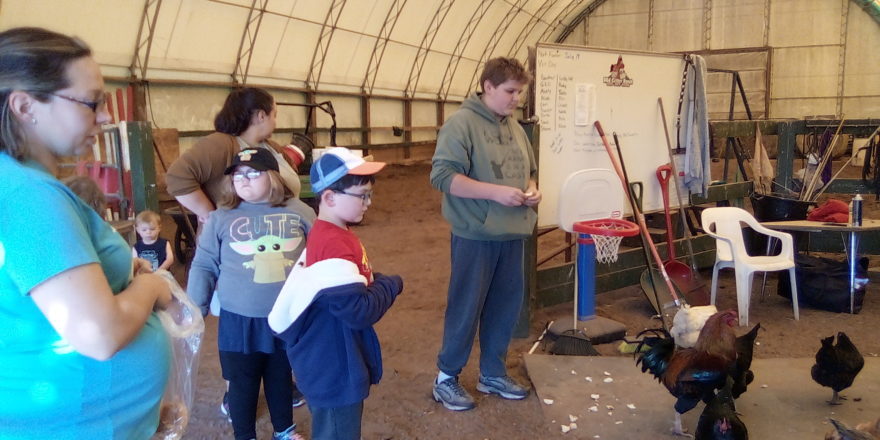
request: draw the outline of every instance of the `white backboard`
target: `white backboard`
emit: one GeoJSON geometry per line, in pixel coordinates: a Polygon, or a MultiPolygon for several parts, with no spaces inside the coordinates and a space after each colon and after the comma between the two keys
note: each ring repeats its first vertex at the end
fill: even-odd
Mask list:
{"type": "Polygon", "coordinates": [[[608,218],[623,218],[625,197],[621,181],[617,174],[612,170],[599,168],[579,170],[569,175],[565,180],[562,185],[558,200],[558,217],[559,227],[568,232],[572,232],[573,224],[580,221],[608,218]]]}

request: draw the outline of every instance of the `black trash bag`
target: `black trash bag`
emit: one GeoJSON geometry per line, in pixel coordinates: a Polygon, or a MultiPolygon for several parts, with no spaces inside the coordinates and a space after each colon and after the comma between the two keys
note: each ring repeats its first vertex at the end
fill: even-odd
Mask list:
{"type": "MultiPolygon", "coordinates": [[[[795,259],[796,267],[796,276],[799,305],[839,313],[848,313],[850,309],[850,274],[848,262],[806,255],[796,255],[795,259]]],[[[867,257],[862,257],[856,263],[856,286],[853,309],[854,313],[859,313],[862,307],[868,279],[867,270],[869,261],[867,257]]],[[[777,292],[780,296],[791,299],[790,279],[787,271],[780,271],[777,292]]]]}

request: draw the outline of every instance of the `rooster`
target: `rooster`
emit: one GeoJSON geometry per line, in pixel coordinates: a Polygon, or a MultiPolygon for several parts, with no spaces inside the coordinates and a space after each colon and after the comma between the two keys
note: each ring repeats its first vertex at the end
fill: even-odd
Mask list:
{"type": "Polygon", "coordinates": [[[683,305],[675,315],[673,319],[673,324],[669,331],[675,341],[677,346],[683,348],[692,348],[695,344],[699,336],[701,330],[707,319],[718,312],[717,308],[713,305],[705,306],[695,306],[683,305]]]}
{"type": "Polygon", "coordinates": [[[715,390],[723,387],[736,359],[736,335],[733,329],[737,322],[737,313],[732,310],[713,314],[706,321],[693,348],[676,348],[674,340],[665,330],[650,330],[662,335],[645,339],[644,343],[652,347],[640,356],[637,361],[643,372],[650,371],[667,389],[677,399],[675,405],[675,421],[673,432],[678,435],[686,435],[681,425],[681,415],[695,407],[700,401],[709,402],[715,397],[715,390]]]}
{"type": "Polygon", "coordinates": [[[735,410],[734,399],[732,395],[732,388],[735,381],[731,378],[727,378],[725,385],[706,406],[700,416],[695,434],[695,440],[748,440],[748,431],[745,425],[739,418],[735,410]]]}
{"type": "Polygon", "coordinates": [[[822,346],[815,355],[816,363],[811,370],[811,374],[814,381],[823,386],[832,388],[833,392],[832,398],[828,403],[832,405],[839,405],[841,400],[846,400],[838,393],[851,386],[856,376],[864,366],[864,359],[857,349],[845,333],[837,332],[837,345],[834,345],[834,335],[821,340],[822,346]]]}
{"type": "Polygon", "coordinates": [[[736,338],[735,344],[737,356],[731,374],[733,381],[731,392],[733,399],[737,399],[747,390],[747,386],[754,380],[754,374],[750,369],[751,364],[753,357],[754,346],[758,331],[761,327],[759,322],[750,331],[743,335],[736,338]]]}

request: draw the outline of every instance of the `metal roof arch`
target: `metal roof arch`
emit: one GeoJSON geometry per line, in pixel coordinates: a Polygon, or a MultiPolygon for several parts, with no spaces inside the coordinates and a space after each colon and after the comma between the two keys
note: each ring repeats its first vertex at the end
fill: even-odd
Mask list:
{"type": "Polygon", "coordinates": [[[254,48],[264,13],[265,13],[268,0],[259,0],[261,3],[259,8],[255,8],[258,0],[252,0],[248,13],[248,18],[242,33],[241,41],[236,58],[236,63],[231,76],[234,84],[246,84],[254,48]],[[247,59],[243,64],[242,61],[246,56],[247,59]]]}
{"type": "Polygon", "coordinates": [[[132,78],[136,78],[145,79],[148,67],[150,53],[152,48],[153,38],[160,8],[163,0],[146,0],[145,2],[137,37],[134,51],[129,69],[132,78]]]}
{"type": "Polygon", "coordinates": [[[369,95],[373,93],[377,74],[382,62],[387,44],[400,16],[402,11],[408,0],[395,0],[390,6],[382,26],[377,36],[361,87],[362,92],[369,95]]]}
{"type": "Polygon", "coordinates": [[[328,49],[343,9],[347,0],[333,0],[327,12],[318,41],[315,47],[312,58],[311,66],[306,79],[306,87],[316,91],[318,88],[323,67],[328,51],[328,49]]]}
{"type": "Polygon", "coordinates": [[[457,42],[452,55],[439,85],[438,98],[442,100],[447,100],[452,84],[452,78],[454,77],[464,52],[468,45],[474,32],[482,21],[493,0],[481,0],[480,4],[475,8],[473,13],[465,28],[464,32],[457,42]]]}
{"type": "Polygon", "coordinates": [[[428,53],[451,7],[457,0],[443,0],[435,12],[431,22],[427,28],[420,44],[412,65],[410,71],[407,83],[404,89],[404,93],[406,97],[413,97],[428,53]]]}
{"type": "Polygon", "coordinates": [[[474,88],[474,84],[480,71],[481,65],[487,60],[489,55],[493,53],[501,38],[508,29],[513,20],[518,13],[522,11],[522,5],[528,0],[518,0],[511,7],[499,23],[495,31],[486,45],[472,74],[466,95],[470,95],[474,88]]]}

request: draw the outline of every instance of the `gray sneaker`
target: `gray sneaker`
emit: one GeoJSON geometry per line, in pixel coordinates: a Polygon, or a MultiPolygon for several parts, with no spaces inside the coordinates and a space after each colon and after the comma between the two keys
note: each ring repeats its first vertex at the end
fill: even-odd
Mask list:
{"type": "Polygon", "coordinates": [[[476,387],[478,391],[488,394],[496,394],[506,399],[519,400],[526,398],[529,394],[529,390],[518,383],[510,376],[488,377],[480,375],[479,382],[476,387]]]}
{"type": "Polygon", "coordinates": [[[459,383],[457,377],[451,377],[439,383],[435,382],[433,389],[433,396],[436,401],[442,403],[443,406],[450,410],[457,411],[463,411],[475,408],[475,402],[471,396],[459,383]]]}

